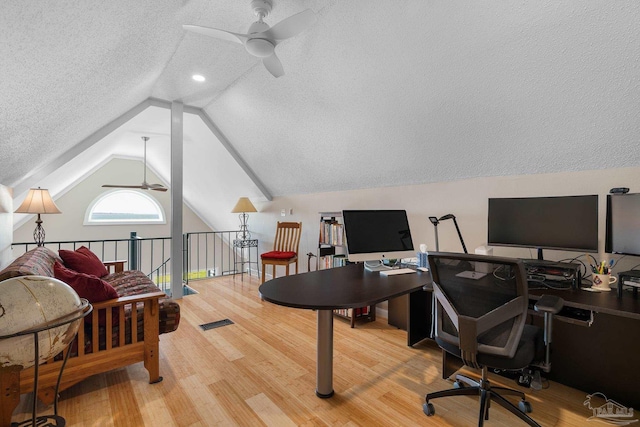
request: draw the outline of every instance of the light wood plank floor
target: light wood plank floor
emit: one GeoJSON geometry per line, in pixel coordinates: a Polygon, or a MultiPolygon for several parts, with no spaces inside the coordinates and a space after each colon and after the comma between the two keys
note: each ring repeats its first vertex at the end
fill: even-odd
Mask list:
{"type": "MultiPolygon", "coordinates": [[[[434,401],[437,414],[428,418],[421,412],[425,393],[452,387],[450,381],[440,379],[440,351],[435,344],[426,342],[412,348],[406,346],[406,333],[386,324],[386,319],[359,324],[352,330],[346,321],[335,318],[334,353],[334,386],[336,394],[332,399],[320,399],[315,396],[315,344],[316,322],[315,312],[277,306],[260,300],[258,293],[259,279],[246,276],[242,282],[240,276],[209,279],[191,283],[199,293],[181,299],[181,324],[176,332],[162,335],[160,345],[162,383],[151,385],[141,363],[90,378],[62,393],[59,410],[69,426],[406,426],[477,426],[478,400],[472,397],[445,398],[434,401]],[[203,332],[198,325],[225,318],[231,319],[234,324],[203,332]]],[[[532,416],[544,426],[584,426],[592,412],[582,405],[587,394],[552,382],[549,388],[536,392],[525,390],[534,409],[532,416]]],[[[525,425],[497,405],[493,405],[487,426],[525,425]]],[[[28,420],[32,396],[24,395],[12,421],[28,420]]],[[[516,388],[514,381],[492,375],[494,383],[516,388]]],[[[42,407],[42,414],[53,409],[42,407]]]]}

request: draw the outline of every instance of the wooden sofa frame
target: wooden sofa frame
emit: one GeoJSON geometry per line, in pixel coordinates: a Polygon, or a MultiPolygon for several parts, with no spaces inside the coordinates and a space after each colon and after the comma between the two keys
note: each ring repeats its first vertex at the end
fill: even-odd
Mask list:
{"type": "MultiPolygon", "coordinates": [[[[82,320],[76,339],[77,355],[72,353],[65,366],[59,390],[64,390],[90,376],[126,366],[142,361],[149,375],[149,383],[156,383],[162,381],[159,371],[159,299],[167,297],[163,291],[127,296],[92,304],[93,312],[82,320]],[[106,319],[106,325],[112,325],[113,316],[119,316],[119,325],[125,325],[125,310],[128,306],[131,310],[131,342],[125,344],[125,327],[119,327],[118,347],[112,347],[113,331],[111,327],[104,327],[103,349],[100,349],[99,328],[99,317],[101,313],[106,319]],[[144,327],[144,341],[138,341],[138,323],[134,319],[139,305],[143,305],[144,327]],[[88,337],[91,344],[91,352],[86,354],[84,344],[88,337]],[[85,329],[85,324],[91,318],[91,327],[85,329]],[[85,335],[89,329],[90,337],[85,335]]],[[[38,385],[38,398],[46,405],[54,402],[56,384],[63,361],[52,359],[39,366],[38,385]]],[[[20,371],[20,394],[33,391],[34,367],[20,371]]],[[[125,261],[103,262],[109,270],[113,268],[115,272],[123,272],[125,261]]],[[[64,351],[71,351],[73,344],[64,351]]]]}

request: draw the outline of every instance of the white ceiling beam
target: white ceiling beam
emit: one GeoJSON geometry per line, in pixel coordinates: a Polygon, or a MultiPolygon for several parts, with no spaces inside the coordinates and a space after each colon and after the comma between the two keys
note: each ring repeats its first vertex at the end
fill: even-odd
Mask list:
{"type": "Polygon", "coordinates": [[[253,171],[240,155],[222,132],[202,109],[191,107],[185,107],[185,112],[198,115],[220,142],[258,188],[268,201],[272,201],[273,197],[270,192],[253,171]]]}
{"type": "Polygon", "coordinates": [[[14,189],[14,194],[17,195],[24,193],[36,182],[45,178],[51,173],[61,167],[82,152],[90,147],[133,118],[152,105],[152,99],[147,99],[99,129],[95,132],[53,160],[33,170],[17,182],[11,185],[14,189]]]}

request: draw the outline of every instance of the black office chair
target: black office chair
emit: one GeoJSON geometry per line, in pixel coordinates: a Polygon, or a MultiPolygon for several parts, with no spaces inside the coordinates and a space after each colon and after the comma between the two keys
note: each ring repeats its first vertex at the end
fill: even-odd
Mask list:
{"type": "MultiPolygon", "coordinates": [[[[562,306],[562,300],[546,296],[536,309],[545,313],[545,330],[525,323],[528,309],[528,292],[526,271],[522,261],[510,258],[448,253],[431,253],[428,258],[433,281],[433,290],[437,302],[435,316],[435,340],[442,349],[462,359],[463,363],[469,367],[482,369],[481,379],[477,381],[461,375],[456,375],[455,388],[427,394],[423,410],[427,416],[435,415],[435,409],[430,400],[442,397],[462,395],[480,395],[479,427],[489,418],[490,402],[496,402],[532,426],[540,426],[526,414],[533,410],[522,392],[502,387],[492,387],[487,377],[487,368],[518,371],[528,367],[535,361],[545,357],[545,342],[550,343],[551,322],[553,313],[557,313],[562,306]],[[503,396],[516,395],[520,400],[517,407],[503,396]]],[[[547,350],[545,361],[539,365],[546,372],[550,367],[547,350]]]]}

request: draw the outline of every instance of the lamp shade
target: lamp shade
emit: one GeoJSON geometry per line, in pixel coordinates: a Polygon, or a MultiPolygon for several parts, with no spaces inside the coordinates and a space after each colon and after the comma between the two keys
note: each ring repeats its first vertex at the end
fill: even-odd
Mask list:
{"type": "Polygon", "coordinates": [[[57,214],[61,213],[49,194],[48,189],[32,188],[29,191],[25,199],[15,212],[16,213],[41,214],[57,214]]]}
{"type": "Polygon", "coordinates": [[[245,197],[241,197],[236,204],[232,210],[231,213],[240,213],[253,212],[257,212],[256,208],[254,206],[249,199],[250,198],[245,197]]]}

